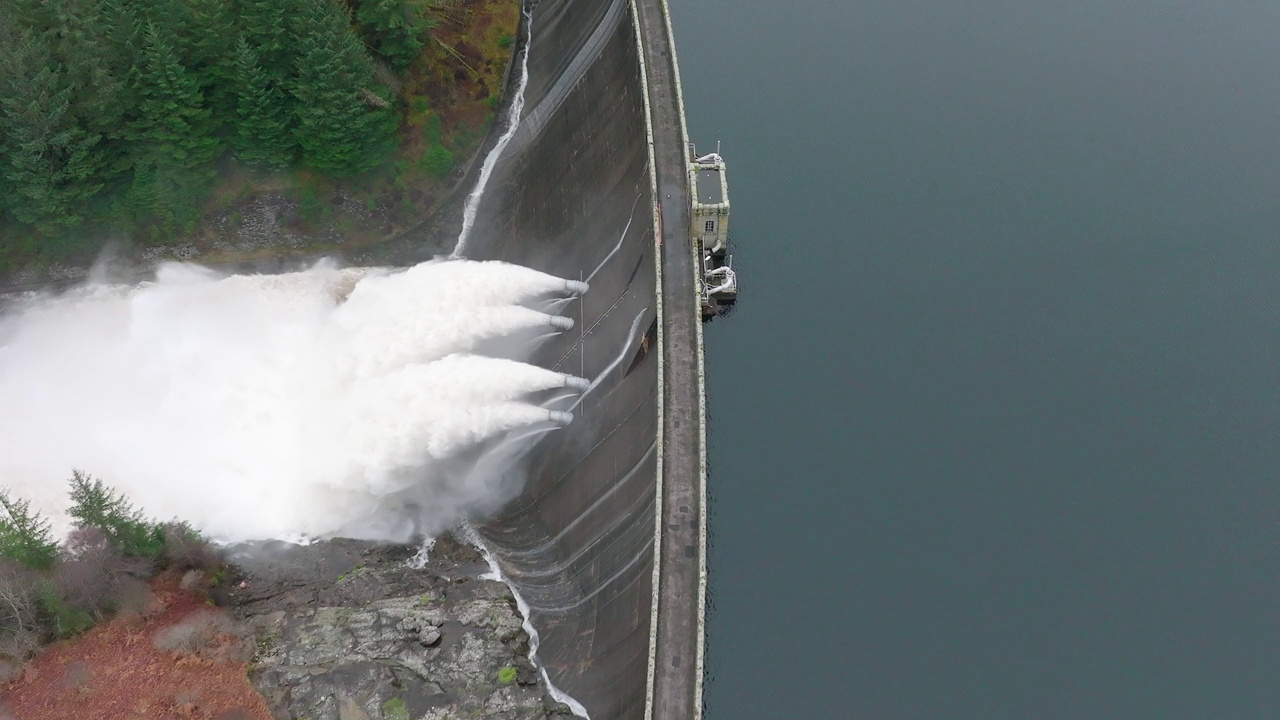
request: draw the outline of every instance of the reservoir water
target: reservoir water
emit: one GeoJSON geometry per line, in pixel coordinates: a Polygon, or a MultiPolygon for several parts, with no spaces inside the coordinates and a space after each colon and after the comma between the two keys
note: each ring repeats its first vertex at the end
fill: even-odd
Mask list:
{"type": "Polygon", "coordinates": [[[1280,5],[1248,0],[973,0],[796,0],[672,0],[691,135],[704,152],[720,140],[727,160],[742,299],[735,314],[708,326],[712,517],[707,706],[711,720],[852,718],[993,720],[1280,718],[1280,153],[1280,5]]]}

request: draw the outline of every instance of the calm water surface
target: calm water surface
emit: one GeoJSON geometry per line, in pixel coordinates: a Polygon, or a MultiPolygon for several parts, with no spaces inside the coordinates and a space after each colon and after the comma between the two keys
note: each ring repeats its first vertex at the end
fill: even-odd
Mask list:
{"type": "Polygon", "coordinates": [[[709,719],[1280,719],[1280,52],[1280,3],[1242,0],[858,0],[672,0],[693,137],[704,151],[721,139],[728,160],[743,300],[737,314],[708,328],[712,427],[712,518],[709,719]]]}

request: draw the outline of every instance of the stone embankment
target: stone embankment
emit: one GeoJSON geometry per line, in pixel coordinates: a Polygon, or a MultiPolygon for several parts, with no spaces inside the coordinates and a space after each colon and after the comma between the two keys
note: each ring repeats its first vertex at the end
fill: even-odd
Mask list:
{"type": "Polygon", "coordinates": [[[568,708],[551,699],[540,676],[528,658],[529,640],[510,590],[501,582],[479,578],[489,568],[475,549],[444,536],[435,544],[426,563],[411,563],[417,548],[338,540],[306,546],[257,546],[237,552],[237,575],[224,580],[219,597],[253,628],[256,645],[250,676],[276,717],[316,720],[438,720],[461,717],[500,718],[507,720],[567,720],[573,717],[568,708]]]}

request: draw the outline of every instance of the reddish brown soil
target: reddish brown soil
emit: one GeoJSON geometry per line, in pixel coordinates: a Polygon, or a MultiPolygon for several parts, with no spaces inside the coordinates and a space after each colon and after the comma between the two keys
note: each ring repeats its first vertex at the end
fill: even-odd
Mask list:
{"type": "Polygon", "coordinates": [[[179,588],[176,576],[163,575],[153,583],[154,599],[148,612],[132,618],[118,618],[93,629],[78,638],[49,646],[30,662],[18,678],[0,687],[0,719],[20,720],[272,720],[264,699],[252,688],[247,675],[247,662],[235,659],[237,640],[225,635],[196,654],[164,652],[152,644],[157,631],[202,613],[226,612],[208,605],[199,594],[179,588]]]}

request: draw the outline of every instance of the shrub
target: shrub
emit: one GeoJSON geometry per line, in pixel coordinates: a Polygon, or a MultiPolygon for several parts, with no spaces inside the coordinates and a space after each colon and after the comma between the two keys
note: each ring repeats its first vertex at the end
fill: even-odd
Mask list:
{"type": "Polygon", "coordinates": [[[127,617],[152,616],[156,610],[153,604],[154,596],[149,585],[145,582],[132,578],[126,578],[121,581],[116,590],[113,602],[117,616],[127,617]]]}
{"type": "Polygon", "coordinates": [[[160,530],[164,540],[163,557],[168,567],[178,570],[206,570],[222,565],[223,558],[217,549],[203,537],[189,523],[174,521],[160,525],[160,530]]]}
{"type": "Polygon", "coordinates": [[[518,673],[517,668],[510,666],[502,667],[498,672],[498,679],[501,684],[510,684],[516,681],[518,673]]]}
{"type": "Polygon", "coordinates": [[[42,629],[40,620],[40,581],[38,576],[28,568],[11,559],[0,559],[0,656],[5,656],[19,661],[25,659],[38,645],[42,629]]]}
{"type": "Polygon", "coordinates": [[[145,559],[127,557],[111,543],[103,531],[92,527],[83,527],[75,529],[68,538],[65,559],[51,571],[50,582],[64,605],[81,610],[100,622],[120,606],[124,589],[129,582],[149,574],[151,564],[145,559]]]}
{"type": "Polygon", "coordinates": [[[58,547],[52,536],[49,523],[38,514],[31,511],[29,501],[12,499],[6,491],[0,491],[0,535],[0,556],[12,559],[33,570],[45,570],[52,566],[57,557],[58,547]]]}
{"type": "Polygon", "coordinates": [[[74,503],[68,513],[82,525],[99,529],[104,533],[111,544],[127,556],[134,557],[154,558],[160,555],[164,548],[164,537],[159,526],[146,520],[124,497],[98,479],[77,470],[73,471],[71,499],[74,503]]]}
{"type": "Polygon", "coordinates": [[[227,578],[228,570],[226,565],[220,565],[213,568],[212,569],[209,574],[209,580],[211,585],[216,587],[224,582],[227,578]]]}
{"type": "Polygon", "coordinates": [[[52,582],[42,582],[40,590],[40,604],[52,636],[59,639],[69,638],[82,633],[93,627],[94,619],[86,610],[68,604],[52,582]]]}
{"type": "Polygon", "coordinates": [[[153,644],[158,650],[186,655],[214,656],[217,652],[220,639],[226,637],[236,640],[242,639],[244,633],[243,629],[227,616],[217,612],[202,611],[194,613],[182,620],[157,632],[153,638],[153,644]]]}
{"type": "Polygon", "coordinates": [[[398,697],[392,697],[383,703],[382,709],[385,720],[409,720],[409,714],[406,706],[403,700],[398,697]]]}
{"type": "Polygon", "coordinates": [[[422,167],[436,177],[443,177],[449,173],[453,165],[453,154],[441,144],[434,144],[431,148],[424,156],[422,160],[422,167]]]}
{"type": "Polygon", "coordinates": [[[68,664],[65,668],[63,674],[63,683],[67,690],[77,691],[85,689],[89,684],[92,679],[92,672],[87,662],[79,659],[68,664]]]}
{"type": "MultiPolygon", "coordinates": [[[[20,676],[24,665],[23,661],[14,656],[0,656],[0,684],[6,683],[20,676]]],[[[0,720],[16,720],[13,716],[5,713],[4,708],[0,705],[0,720]]],[[[7,642],[7,639],[0,642],[0,643],[7,642]]]]}
{"type": "Polygon", "coordinates": [[[188,716],[195,715],[200,709],[204,701],[203,695],[198,689],[192,688],[185,688],[176,692],[174,696],[174,704],[178,714],[188,716]]]}
{"type": "Polygon", "coordinates": [[[299,196],[299,214],[307,223],[316,224],[326,219],[328,212],[328,206],[322,198],[319,190],[315,185],[307,184],[302,186],[299,196]]]}
{"type": "Polygon", "coordinates": [[[508,48],[511,44],[514,38],[509,34],[502,34],[498,39],[498,43],[501,48],[508,48]]]}
{"type": "Polygon", "coordinates": [[[159,650],[187,655],[195,654],[216,640],[215,621],[210,613],[197,613],[156,633],[153,639],[153,645],[159,650]]]}
{"type": "Polygon", "coordinates": [[[0,636],[0,683],[5,682],[14,670],[20,668],[23,662],[34,653],[41,646],[41,636],[36,631],[7,632],[0,636]]]}
{"type": "Polygon", "coordinates": [[[405,176],[410,167],[410,162],[405,159],[395,161],[392,165],[392,169],[395,180],[395,186],[401,189],[405,188],[407,181],[405,176]]]}
{"type": "Polygon", "coordinates": [[[423,135],[424,139],[433,144],[439,144],[442,139],[442,121],[439,115],[432,113],[426,119],[423,129],[423,135]]]}

